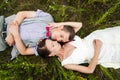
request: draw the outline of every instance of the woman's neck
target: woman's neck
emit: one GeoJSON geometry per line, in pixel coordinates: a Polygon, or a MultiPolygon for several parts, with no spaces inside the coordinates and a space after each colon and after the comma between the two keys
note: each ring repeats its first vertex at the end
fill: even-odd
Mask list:
{"type": "Polygon", "coordinates": [[[62,61],[71,55],[73,51],[76,47],[73,46],[69,44],[65,44],[61,49],[59,52],[59,54],[57,55],[61,61],[62,61]]]}
{"type": "Polygon", "coordinates": [[[64,58],[64,48],[61,48],[61,49],[56,56],[58,56],[58,57],[61,62],[64,58]]]}

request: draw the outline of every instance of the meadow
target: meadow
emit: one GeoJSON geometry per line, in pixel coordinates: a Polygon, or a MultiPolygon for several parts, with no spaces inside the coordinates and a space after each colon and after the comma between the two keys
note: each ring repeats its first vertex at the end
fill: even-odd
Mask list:
{"type": "MultiPolygon", "coordinates": [[[[76,21],[84,23],[82,28],[78,33],[77,31],[77,35],[81,36],[82,38],[86,36],[92,32],[92,31],[109,27],[119,26],[120,24],[120,0],[1,0],[0,3],[0,15],[4,15],[6,17],[11,16],[9,15],[15,14],[19,11],[28,10],[35,10],[40,9],[44,11],[49,12],[53,17],[55,21],[55,22],[72,21],[76,21]]],[[[12,47],[10,47],[5,50],[6,51],[0,52],[0,80],[120,80],[120,69],[106,68],[100,65],[98,65],[93,74],[85,74],[78,72],[73,71],[64,69],[61,65],[59,61],[55,58],[53,58],[49,60],[45,60],[38,56],[19,56],[15,59],[11,61],[10,58],[11,58],[11,54],[10,54],[12,47]]],[[[88,64],[84,64],[82,65],[86,65],[88,64]]]]}

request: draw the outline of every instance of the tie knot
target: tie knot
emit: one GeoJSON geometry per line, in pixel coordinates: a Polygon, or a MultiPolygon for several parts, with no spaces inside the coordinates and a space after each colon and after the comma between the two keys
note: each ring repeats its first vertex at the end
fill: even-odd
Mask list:
{"type": "Polygon", "coordinates": [[[50,37],[50,26],[48,24],[46,27],[46,37],[50,37]]]}
{"type": "Polygon", "coordinates": [[[46,27],[47,32],[48,31],[50,31],[50,26],[48,24],[46,27]]]}

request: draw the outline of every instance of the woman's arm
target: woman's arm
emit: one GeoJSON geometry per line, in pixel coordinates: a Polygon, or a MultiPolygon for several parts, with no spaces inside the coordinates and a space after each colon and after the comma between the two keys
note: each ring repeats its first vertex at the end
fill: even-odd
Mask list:
{"type": "Polygon", "coordinates": [[[58,23],[50,23],[50,26],[54,28],[54,27],[58,27],[62,25],[69,25],[73,27],[76,33],[79,29],[80,31],[81,26],[82,28],[82,23],[80,22],[60,22],[58,23]]]}
{"type": "Polygon", "coordinates": [[[84,73],[93,73],[96,67],[98,60],[98,58],[102,44],[103,43],[99,40],[94,40],[93,44],[94,46],[94,50],[95,48],[94,52],[94,56],[91,61],[87,67],[85,66],[78,65],[70,64],[63,66],[68,69],[73,70],[84,73]]]}
{"type": "Polygon", "coordinates": [[[71,70],[78,71],[79,72],[88,74],[93,73],[93,70],[92,70],[88,67],[80,65],[74,64],[66,64],[68,65],[64,65],[64,68],[71,70]]]}

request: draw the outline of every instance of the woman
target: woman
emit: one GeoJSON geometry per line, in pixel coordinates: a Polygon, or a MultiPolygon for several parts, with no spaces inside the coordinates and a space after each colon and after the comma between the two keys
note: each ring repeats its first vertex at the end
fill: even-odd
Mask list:
{"type": "Polygon", "coordinates": [[[75,36],[74,41],[69,42],[62,46],[58,43],[49,39],[40,40],[40,41],[37,48],[38,54],[42,56],[42,57],[53,56],[58,56],[58,58],[61,62],[62,66],[66,67],[65,68],[81,72],[86,73],[93,73],[97,64],[100,64],[104,66],[105,67],[111,67],[117,69],[115,68],[120,68],[120,35],[119,37],[120,31],[120,27],[118,26],[119,27],[108,28],[101,30],[99,30],[95,31],[83,39],[77,36],[75,36]],[[82,63],[88,63],[90,64],[86,67],[87,66],[78,65],[82,63]]]}

